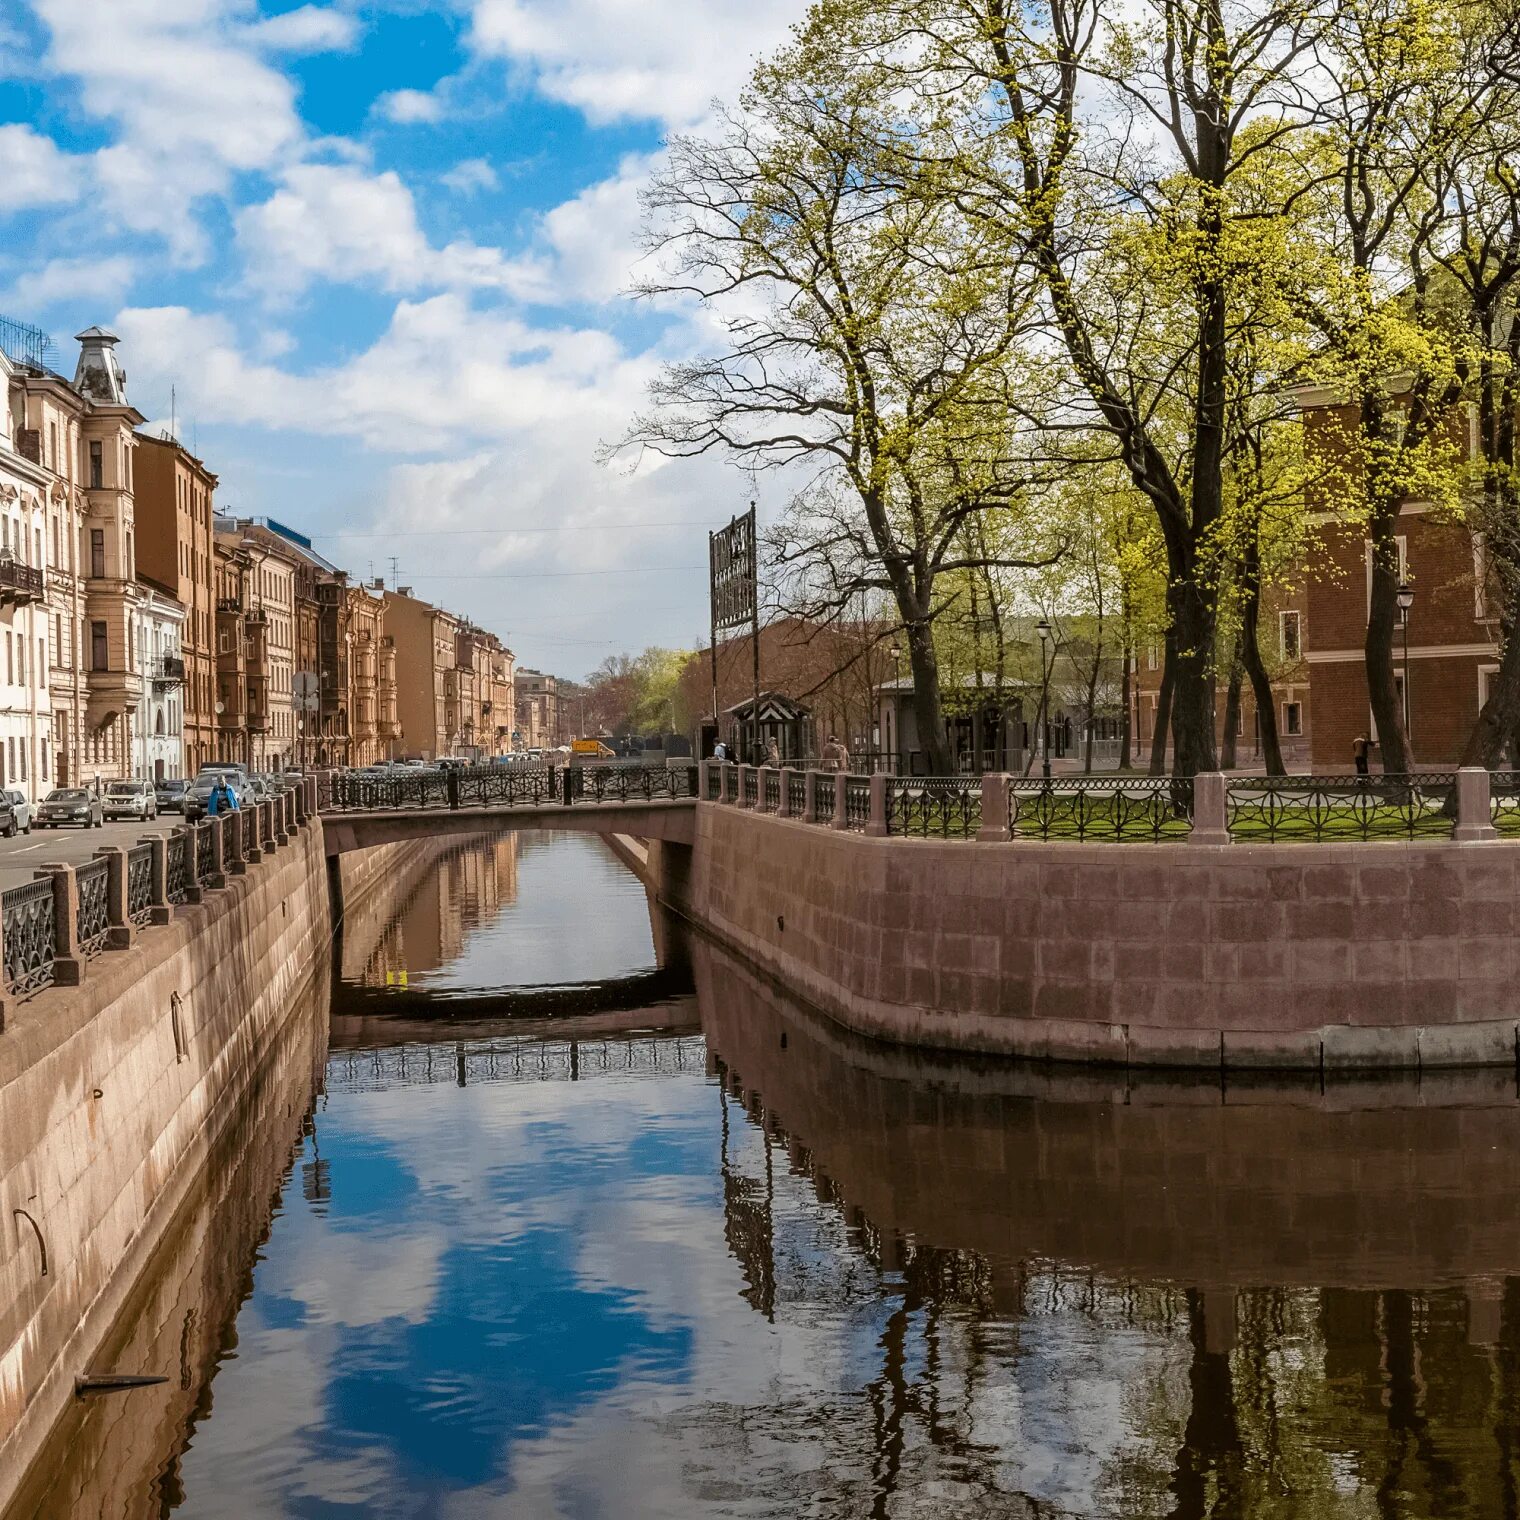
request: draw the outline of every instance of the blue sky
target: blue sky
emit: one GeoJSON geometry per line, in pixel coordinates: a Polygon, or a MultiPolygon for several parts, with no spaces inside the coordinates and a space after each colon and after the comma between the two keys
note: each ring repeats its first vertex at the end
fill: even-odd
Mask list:
{"type": "Polygon", "coordinates": [[[661,362],[703,345],[703,319],[677,307],[653,313],[625,295],[639,252],[639,195],[670,131],[700,129],[713,97],[733,99],[754,57],[781,42],[802,0],[337,0],[325,5],[263,0],[22,0],[0,10],[0,313],[42,326],[57,340],[56,367],[72,373],[75,331],[100,321],[120,332],[131,398],[159,429],[175,418],[180,436],[220,474],[223,509],[270,515],[311,532],[324,552],[359,575],[388,574],[395,556],[401,583],[502,633],[524,662],[578,677],[615,649],[691,644],[706,631],[705,532],[748,501],[750,481],[716,460],[633,470],[597,464],[597,443],[618,436],[661,362]]]}

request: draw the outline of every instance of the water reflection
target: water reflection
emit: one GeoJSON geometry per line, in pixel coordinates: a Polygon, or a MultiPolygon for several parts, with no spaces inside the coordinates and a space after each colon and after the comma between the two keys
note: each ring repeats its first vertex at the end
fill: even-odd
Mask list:
{"type": "MultiPolygon", "coordinates": [[[[199,1291],[198,1325],[236,1320],[236,1356],[194,1355],[178,1402],[131,1404],[132,1416],[74,1437],[43,1515],[67,1515],[77,1466],[102,1514],[454,1516],[1396,1516],[1514,1516],[1520,1379],[1520,1114],[1511,1077],[1335,1089],[1182,1087],[907,1056],[843,1037],[710,947],[693,947],[696,996],[540,1024],[377,1014],[340,987],[322,1099],[247,1287],[262,1215],[235,1202],[228,1236],[185,1247],[212,1253],[203,1275],[170,1268],[144,1301],[199,1291]]],[[[562,949],[577,978],[615,980],[653,970],[656,953],[644,900],[557,844],[513,856],[519,908],[543,880],[565,884],[558,921],[517,912],[488,851],[423,884],[424,910],[397,884],[399,911],[368,947],[347,938],[344,964],[361,984],[400,966],[459,994],[462,960],[491,988],[562,949]]],[[[169,1356],[165,1316],[144,1310],[145,1356],[169,1356]]]]}

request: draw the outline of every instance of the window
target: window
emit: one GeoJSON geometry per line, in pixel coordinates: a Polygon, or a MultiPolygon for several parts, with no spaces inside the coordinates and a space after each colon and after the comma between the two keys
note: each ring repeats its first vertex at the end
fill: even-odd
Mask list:
{"type": "Polygon", "coordinates": [[[90,440],[89,445],[89,484],[91,488],[101,489],[103,485],[103,446],[101,440],[90,440]]]}
{"type": "Polygon", "coordinates": [[[98,578],[105,577],[105,554],[104,531],[100,529],[91,529],[91,575],[98,578]]]}
{"type": "MultiPolygon", "coordinates": [[[[1397,552],[1397,579],[1402,582],[1408,579],[1407,537],[1400,535],[1396,538],[1397,552]]],[[[1372,545],[1370,540],[1364,540],[1364,548],[1367,608],[1370,613],[1372,574],[1372,545]]]]}
{"type": "Polygon", "coordinates": [[[49,780],[49,768],[48,739],[44,736],[40,742],[40,779],[44,781],[49,780]]]}
{"type": "Polygon", "coordinates": [[[62,568],[62,561],[60,539],[60,524],[59,519],[56,515],[52,518],[53,540],[53,558],[55,567],[62,568]]]}
{"type": "Polygon", "coordinates": [[[103,621],[95,621],[90,624],[91,654],[91,669],[96,672],[109,670],[107,624],[103,621]]]}
{"type": "Polygon", "coordinates": [[[43,684],[48,667],[47,660],[45,636],[38,636],[38,660],[36,670],[36,679],[39,686],[43,684]]]}
{"type": "Polygon", "coordinates": [[[1284,733],[1288,736],[1302,736],[1302,704],[1296,700],[1283,703],[1284,733]]]}
{"type": "Polygon", "coordinates": [[[1158,659],[1157,643],[1153,640],[1147,644],[1146,657],[1147,670],[1153,671],[1157,669],[1158,659]]]}

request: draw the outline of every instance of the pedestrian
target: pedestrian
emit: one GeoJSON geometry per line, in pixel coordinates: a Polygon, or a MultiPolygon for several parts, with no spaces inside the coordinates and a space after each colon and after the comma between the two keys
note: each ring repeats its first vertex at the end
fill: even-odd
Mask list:
{"type": "Polygon", "coordinates": [[[765,750],[763,763],[766,767],[779,768],[781,764],[781,757],[777,740],[773,736],[767,740],[765,750]]]}
{"type": "Polygon", "coordinates": [[[717,741],[714,746],[712,758],[717,761],[722,762],[727,762],[728,758],[728,747],[720,737],[717,741]]]}
{"type": "Polygon", "coordinates": [[[827,771],[836,771],[841,768],[839,763],[841,751],[841,747],[835,735],[830,732],[823,746],[821,752],[822,768],[827,771]]]}
{"type": "Polygon", "coordinates": [[[1360,777],[1365,777],[1369,775],[1369,754],[1370,746],[1368,738],[1364,735],[1358,735],[1353,744],[1353,755],[1356,774],[1360,777]]]}

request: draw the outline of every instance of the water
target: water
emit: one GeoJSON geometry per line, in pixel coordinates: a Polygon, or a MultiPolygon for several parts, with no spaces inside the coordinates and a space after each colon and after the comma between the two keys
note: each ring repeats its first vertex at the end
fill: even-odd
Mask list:
{"type": "Polygon", "coordinates": [[[683,949],[600,845],[571,836],[464,851],[349,931],[330,1010],[320,988],[119,1328],[112,1366],[170,1373],[170,1386],[84,1406],[70,1418],[21,1513],[49,1516],[739,1517],[1514,1516],[1520,1487],[1520,1115],[1512,1077],[1336,1089],[1183,1086],[913,1057],[848,1040],[701,943],[683,949]],[[541,1000],[566,987],[596,1010],[567,1025],[541,1000]],[[514,1022],[483,1019],[479,989],[514,989],[514,1022]],[[691,974],[696,992],[635,1003],[691,974]],[[656,984],[654,930],[672,969],[656,984]]]}

